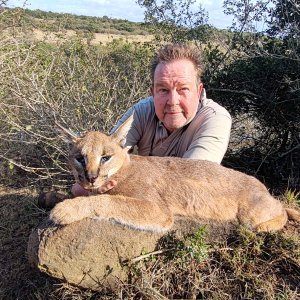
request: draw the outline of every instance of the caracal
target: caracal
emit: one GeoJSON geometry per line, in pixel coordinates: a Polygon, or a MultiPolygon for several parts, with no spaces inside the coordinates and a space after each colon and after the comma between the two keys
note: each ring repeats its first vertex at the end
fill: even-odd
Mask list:
{"type": "Polygon", "coordinates": [[[90,132],[79,138],[66,129],[64,134],[72,145],[69,156],[69,163],[76,181],[86,190],[95,191],[112,179],[117,181],[117,185],[106,193],[65,200],[55,206],[51,212],[50,217],[55,223],[65,225],[87,218],[105,219],[117,222],[139,230],[158,231],[166,231],[172,227],[174,220],[174,216],[182,216],[193,220],[222,221],[236,221],[249,227],[256,231],[273,231],[281,229],[286,223],[288,218],[300,221],[300,213],[293,209],[284,208],[281,202],[271,196],[264,185],[253,177],[208,161],[166,157],[148,157],[129,155],[127,149],[121,146],[132,122],[132,116],[109,137],[101,132],[90,132]]]}

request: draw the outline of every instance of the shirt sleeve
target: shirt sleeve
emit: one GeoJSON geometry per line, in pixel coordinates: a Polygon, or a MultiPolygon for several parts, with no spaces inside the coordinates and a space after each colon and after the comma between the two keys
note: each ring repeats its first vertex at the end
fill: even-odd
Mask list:
{"type": "Polygon", "coordinates": [[[224,156],[228,146],[232,121],[229,114],[218,113],[212,115],[205,119],[196,133],[192,141],[192,142],[183,156],[185,158],[197,159],[206,160],[219,163],[220,164],[224,156]]]}

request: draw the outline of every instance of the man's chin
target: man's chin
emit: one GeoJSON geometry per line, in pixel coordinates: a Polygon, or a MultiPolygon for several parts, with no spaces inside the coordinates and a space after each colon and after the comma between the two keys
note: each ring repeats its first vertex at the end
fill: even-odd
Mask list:
{"type": "Polygon", "coordinates": [[[176,131],[177,130],[185,126],[188,122],[184,121],[186,122],[174,123],[168,123],[166,124],[164,123],[165,128],[170,132],[176,131]]]}

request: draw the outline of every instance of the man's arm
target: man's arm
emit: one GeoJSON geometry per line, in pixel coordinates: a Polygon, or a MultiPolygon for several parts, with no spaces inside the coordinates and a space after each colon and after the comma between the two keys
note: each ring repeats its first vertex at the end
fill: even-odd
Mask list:
{"type": "Polygon", "coordinates": [[[187,158],[196,159],[206,160],[219,163],[220,164],[224,156],[228,146],[232,121],[229,114],[217,113],[218,114],[213,114],[204,121],[198,131],[197,131],[193,140],[187,151],[184,153],[183,158],[187,158]]]}

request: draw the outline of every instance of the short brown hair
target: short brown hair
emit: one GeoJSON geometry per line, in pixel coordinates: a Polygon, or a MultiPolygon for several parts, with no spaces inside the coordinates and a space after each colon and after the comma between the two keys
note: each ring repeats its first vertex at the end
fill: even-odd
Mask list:
{"type": "Polygon", "coordinates": [[[204,68],[201,55],[199,50],[194,47],[190,46],[186,44],[181,44],[175,43],[177,44],[168,44],[161,48],[156,54],[152,61],[151,66],[151,74],[152,84],[154,84],[154,75],[156,68],[159,63],[166,63],[181,59],[186,59],[192,62],[197,72],[197,81],[201,83],[201,78],[204,68]]]}

